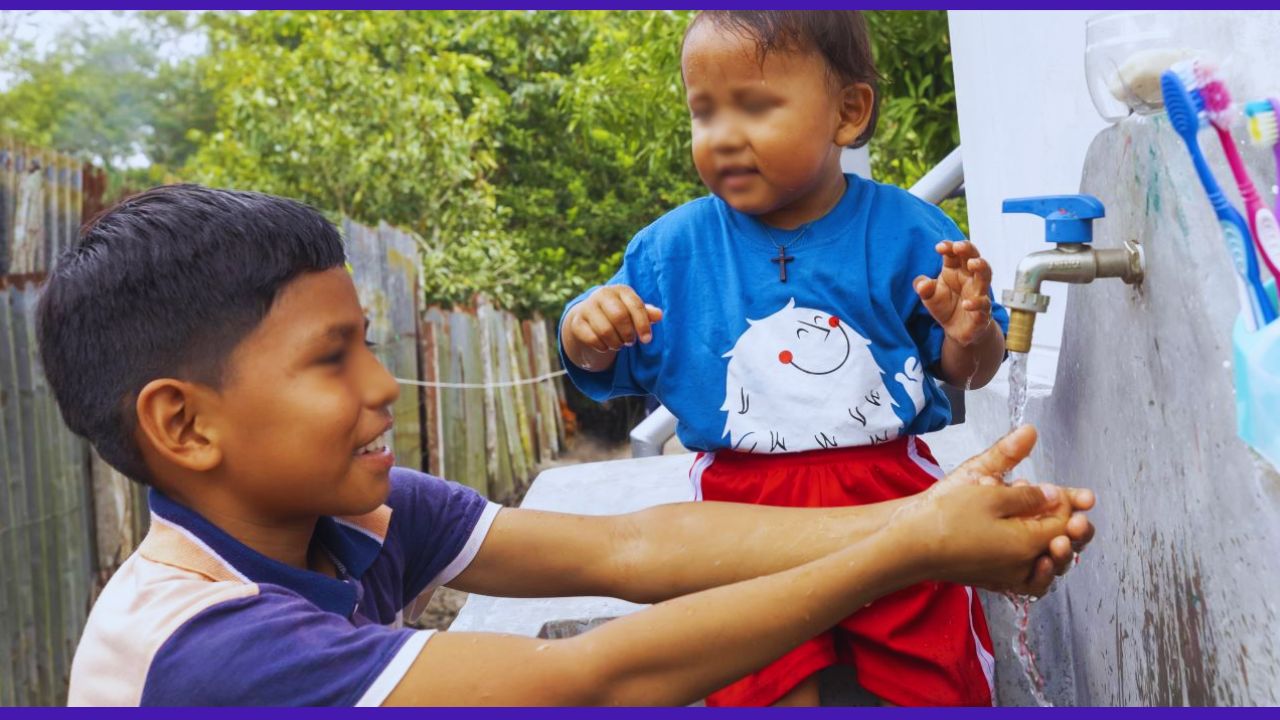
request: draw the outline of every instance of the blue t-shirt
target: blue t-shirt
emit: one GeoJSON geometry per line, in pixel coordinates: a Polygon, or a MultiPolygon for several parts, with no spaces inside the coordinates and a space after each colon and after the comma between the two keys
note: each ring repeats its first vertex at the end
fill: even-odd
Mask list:
{"type": "MultiPolygon", "coordinates": [[[[651,342],[623,349],[609,370],[588,373],[561,357],[574,383],[598,402],[619,395],[653,394],[679,418],[678,436],[689,449],[777,453],[874,444],[944,428],[950,419],[950,405],[928,371],[940,362],[944,334],[912,287],[917,276],[938,277],[943,261],[934,248],[939,241],[965,239],[944,212],[898,188],[847,175],[847,190],[837,206],[802,232],[774,230],[712,195],[690,202],[668,213],[636,235],[627,248],[622,267],[609,283],[630,285],[644,301],[665,311],[651,342]],[[787,282],[780,282],[779,245],[785,245],[787,282]]],[[[993,301],[993,318],[1007,331],[1008,313],[993,301]]],[[[585,298],[590,290],[570,303],[566,311],[585,298]]]]}
{"type": "Polygon", "coordinates": [[[116,572],[95,604],[72,663],[69,705],[122,706],[153,705],[240,706],[377,705],[383,702],[423,649],[433,631],[401,627],[401,611],[423,592],[456,578],[474,558],[499,508],[470,489],[416,471],[394,468],[387,504],[362,517],[319,518],[314,538],[340,571],[338,578],[289,566],[254,551],[188,508],[153,490],[151,496],[152,526],[140,547],[116,572]]]}

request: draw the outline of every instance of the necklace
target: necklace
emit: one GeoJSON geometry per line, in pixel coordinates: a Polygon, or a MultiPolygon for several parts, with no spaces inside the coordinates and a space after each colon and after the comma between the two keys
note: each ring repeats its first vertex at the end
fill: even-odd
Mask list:
{"type": "Polygon", "coordinates": [[[787,283],[786,264],[794,260],[794,256],[787,255],[786,251],[790,247],[801,241],[807,233],[811,224],[805,224],[795,233],[791,239],[784,243],[780,244],[775,238],[773,229],[766,225],[765,228],[771,242],[778,251],[778,257],[771,258],[771,262],[778,263],[780,273],[779,278],[780,282],[787,283]]]}

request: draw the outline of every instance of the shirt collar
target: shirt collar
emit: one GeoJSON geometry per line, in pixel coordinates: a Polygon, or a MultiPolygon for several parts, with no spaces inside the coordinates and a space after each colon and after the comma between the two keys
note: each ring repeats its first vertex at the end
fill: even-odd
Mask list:
{"type": "MultiPolygon", "coordinates": [[[[298,593],[322,609],[349,617],[355,608],[359,595],[357,583],[382,550],[392,510],[385,505],[366,515],[351,517],[320,517],[314,535],[354,582],[331,578],[321,573],[292,567],[264,555],[242,543],[194,511],[176,502],[154,488],[150,492],[149,501],[151,513],[189,537],[198,546],[251,582],[278,585],[298,593]]],[[[167,553],[153,545],[149,555],[161,562],[200,571],[190,559],[190,551],[167,553]]]]}
{"type": "Polygon", "coordinates": [[[736,210],[718,196],[712,196],[735,229],[755,244],[767,249],[776,250],[780,244],[789,252],[794,244],[796,250],[802,246],[808,248],[827,244],[846,235],[846,231],[857,212],[870,183],[854,174],[845,174],[846,188],[838,203],[823,216],[805,224],[802,229],[787,231],[772,229],[756,217],[736,210]]]}

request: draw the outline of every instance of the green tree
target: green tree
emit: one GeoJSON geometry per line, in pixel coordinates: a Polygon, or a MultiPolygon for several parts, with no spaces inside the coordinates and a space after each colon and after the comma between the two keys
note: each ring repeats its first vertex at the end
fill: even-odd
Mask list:
{"type": "Polygon", "coordinates": [[[493,225],[494,203],[488,176],[495,167],[495,132],[507,100],[486,76],[487,60],[450,50],[451,14],[358,12],[260,12],[249,15],[227,14],[210,21],[211,65],[208,79],[215,95],[218,128],[204,139],[189,168],[198,178],[210,183],[247,187],[293,196],[366,222],[384,221],[413,229],[430,238],[448,238],[493,225]]]}
{"type": "Polygon", "coordinates": [[[507,230],[525,239],[530,256],[530,306],[553,309],[587,286],[608,277],[617,266],[630,236],[668,210],[705,192],[690,163],[688,117],[679,80],[679,43],[690,13],[580,12],[572,13],[490,13],[468,29],[459,46],[493,59],[490,74],[512,99],[500,136],[500,160],[494,181],[507,230]]]}
{"type": "MultiPolygon", "coordinates": [[[[941,11],[874,11],[867,13],[870,32],[874,42],[877,67],[883,79],[881,86],[881,113],[875,138],[870,145],[872,172],[877,180],[907,187],[913,184],[960,143],[950,43],[946,13],[941,11]]],[[[967,234],[967,208],[962,198],[944,203],[943,207],[967,234]]]]}
{"type": "Polygon", "coordinates": [[[159,64],[151,49],[124,30],[102,36],[87,28],[80,28],[60,38],[48,54],[37,56],[29,44],[11,47],[6,68],[16,78],[8,91],[0,95],[0,130],[20,141],[75,152],[110,169],[121,167],[130,156],[141,151],[147,136],[147,120],[153,106],[147,69],[159,64]]]}
{"type": "MultiPolygon", "coordinates": [[[[43,56],[16,45],[0,26],[0,60],[14,80],[0,98],[0,129],[29,142],[75,151],[108,167],[119,182],[135,186],[182,179],[284,194],[371,225],[383,220],[420,234],[426,292],[431,301],[459,302],[483,292],[509,308],[554,311],[570,296],[610,275],[631,235],[666,211],[705,192],[690,161],[688,118],[679,77],[679,45],[691,12],[324,12],[188,13],[168,11],[136,14],[130,29],[81,25],[43,56]],[[166,48],[194,33],[204,37],[207,53],[176,59],[166,48]],[[142,156],[148,167],[125,171],[125,163],[142,156]]],[[[870,151],[876,179],[909,186],[958,142],[945,13],[935,12],[871,12],[869,18],[883,81],[881,122],[870,151]]],[[[963,221],[963,206],[950,208],[963,221]]]]}
{"type": "Polygon", "coordinates": [[[207,80],[215,95],[216,126],[188,162],[188,174],[202,181],[290,195],[369,223],[381,220],[411,228],[423,236],[423,261],[430,299],[450,303],[483,291],[514,309],[553,309],[574,293],[610,272],[630,235],[669,208],[702,192],[688,161],[687,117],[678,82],[678,42],[687,16],[668,13],[262,13],[213,17],[207,80]]]}
{"type": "Polygon", "coordinates": [[[0,67],[9,78],[7,89],[0,94],[0,131],[20,142],[57,149],[80,157],[106,169],[116,192],[122,186],[141,186],[164,180],[173,168],[181,167],[196,148],[195,133],[213,127],[212,103],[200,82],[201,64],[193,60],[168,56],[162,51],[187,36],[202,33],[197,15],[170,11],[120,16],[114,25],[86,22],[59,36],[50,49],[40,53],[32,43],[17,40],[16,23],[0,27],[0,67]]]}

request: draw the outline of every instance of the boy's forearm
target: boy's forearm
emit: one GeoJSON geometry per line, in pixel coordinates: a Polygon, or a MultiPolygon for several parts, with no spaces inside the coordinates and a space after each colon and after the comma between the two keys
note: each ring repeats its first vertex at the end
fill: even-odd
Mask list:
{"type": "Polygon", "coordinates": [[[714,502],[680,502],[615,516],[581,516],[520,509],[504,509],[499,513],[473,562],[449,584],[456,589],[483,594],[530,597],[593,595],[617,597],[639,603],[649,603],[792,568],[852,545],[884,526],[892,512],[907,500],[896,500],[867,506],[832,508],[785,508],[714,502]]]}
{"type": "Polygon", "coordinates": [[[625,538],[619,549],[618,585],[605,589],[605,593],[635,602],[654,603],[674,597],[790,569],[841,550],[860,541],[882,528],[893,511],[905,500],[897,500],[862,506],[830,508],[787,508],[715,502],[681,503],[658,506],[617,518],[627,529],[614,535],[625,538]]]}
{"type": "Polygon", "coordinates": [[[922,549],[908,545],[901,534],[886,528],[839,552],[791,570],[681,597],[614,621],[568,640],[546,640],[481,633],[440,633],[431,639],[386,702],[396,705],[684,705],[696,701],[733,680],[759,668],[873,600],[928,576],[922,549]]]}
{"type": "Polygon", "coordinates": [[[992,320],[987,331],[978,341],[968,346],[962,345],[948,337],[943,342],[940,378],[957,388],[977,389],[985,386],[994,376],[1003,360],[1005,352],[1005,338],[998,325],[992,320]]]}
{"type": "Polygon", "coordinates": [[[923,578],[919,568],[907,560],[914,555],[885,530],[823,558],[783,572],[704,591],[662,603],[646,611],[620,619],[565,643],[564,652],[579,654],[599,673],[597,679],[606,694],[596,701],[610,705],[663,704],[687,704],[764,665],[873,600],[923,578]]]}

